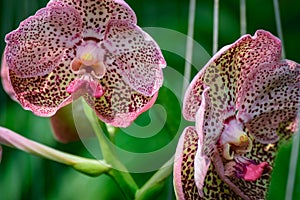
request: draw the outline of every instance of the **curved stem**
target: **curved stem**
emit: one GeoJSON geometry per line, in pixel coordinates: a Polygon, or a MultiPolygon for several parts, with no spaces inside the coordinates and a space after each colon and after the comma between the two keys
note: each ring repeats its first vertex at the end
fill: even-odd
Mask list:
{"type": "Polygon", "coordinates": [[[57,150],[36,142],[28,139],[6,128],[0,127],[0,144],[1,144],[16,148],[31,154],[37,155],[63,164],[68,165],[81,172],[88,175],[93,176],[97,176],[110,171],[111,166],[104,162],[86,158],[84,158],[63,152],[57,150]]]}
{"type": "Polygon", "coordinates": [[[155,192],[160,190],[164,185],[166,180],[170,175],[172,173],[173,167],[172,162],[173,164],[173,159],[172,159],[167,162],[150,178],[136,193],[135,200],[138,200],[151,199],[151,197],[155,192]]]}
{"type": "MultiPolygon", "coordinates": [[[[111,176],[115,180],[117,184],[121,189],[125,197],[129,200],[133,199],[138,188],[138,187],[131,175],[128,171],[126,167],[121,163],[115,151],[115,149],[110,140],[106,137],[104,133],[105,133],[109,136],[108,128],[105,123],[101,122],[96,115],[96,114],[87,104],[83,99],[75,100],[80,104],[76,104],[76,106],[82,106],[86,118],[98,140],[104,160],[112,166],[110,170],[106,173],[111,176]]],[[[81,115],[82,117],[82,112],[81,115]]]]}
{"type": "MultiPolygon", "coordinates": [[[[106,125],[102,122],[100,122],[101,128],[100,130],[99,127],[98,123],[93,123],[92,122],[93,130],[94,130],[99,142],[101,150],[103,154],[104,159],[110,164],[114,167],[110,170],[108,174],[113,178],[120,187],[125,197],[130,200],[134,197],[138,187],[131,175],[128,171],[126,167],[122,164],[117,156],[113,147],[109,145],[109,143],[108,139],[104,137],[104,134],[100,132],[101,129],[109,134],[106,125]]],[[[98,119],[95,113],[93,113],[94,118],[96,122],[98,121],[98,119]]]]}

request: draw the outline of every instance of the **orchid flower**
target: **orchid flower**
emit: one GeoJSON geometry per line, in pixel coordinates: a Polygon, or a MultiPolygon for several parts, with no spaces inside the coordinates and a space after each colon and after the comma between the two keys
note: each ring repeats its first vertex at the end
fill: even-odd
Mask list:
{"type": "Polygon", "coordinates": [[[24,109],[30,110],[38,116],[53,116],[61,108],[72,102],[73,97],[83,96],[90,106],[93,107],[98,117],[103,121],[114,126],[127,127],[138,115],[151,107],[155,101],[163,80],[162,69],[166,64],[158,45],[150,36],[137,26],[136,16],[130,7],[122,0],[99,0],[95,1],[73,0],[51,0],[46,7],[41,9],[34,15],[23,21],[17,29],[6,35],[6,45],[4,59],[7,64],[8,81],[11,83],[12,93],[24,109]]]}
{"type": "Polygon", "coordinates": [[[281,60],[281,41],[266,30],[258,30],[253,37],[249,35],[244,35],[234,43],[221,49],[194,78],[186,92],[184,99],[183,116],[190,121],[195,121],[195,127],[191,126],[184,130],[177,147],[174,166],[174,185],[177,197],[179,200],[204,199],[265,199],[270,181],[272,169],[277,150],[282,142],[290,138],[296,130],[297,124],[297,111],[300,105],[300,65],[290,60],[281,60]]]}

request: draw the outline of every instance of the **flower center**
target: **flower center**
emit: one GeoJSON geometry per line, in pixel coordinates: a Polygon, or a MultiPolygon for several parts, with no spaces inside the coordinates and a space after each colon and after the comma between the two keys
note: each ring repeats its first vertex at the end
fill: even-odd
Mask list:
{"type": "Polygon", "coordinates": [[[239,178],[242,178],[247,181],[254,181],[260,178],[264,172],[269,171],[271,168],[267,162],[263,162],[259,163],[245,157],[242,155],[252,151],[252,140],[243,130],[243,125],[238,121],[234,118],[229,118],[224,124],[224,129],[220,137],[219,143],[222,153],[223,160],[224,166],[224,176],[231,176],[239,178]]]}
{"type": "Polygon", "coordinates": [[[94,78],[99,79],[103,77],[105,75],[106,69],[104,62],[105,54],[106,54],[105,50],[99,47],[98,43],[97,43],[93,41],[85,41],[82,45],[77,48],[77,54],[76,56],[71,63],[71,69],[73,73],[81,75],[85,74],[89,74],[93,76],[94,78]]]}
{"type": "Polygon", "coordinates": [[[99,46],[99,44],[94,41],[84,41],[83,44],[77,47],[77,55],[72,61],[70,66],[73,73],[77,75],[76,79],[71,82],[67,88],[67,92],[71,94],[78,92],[81,96],[83,93],[87,93],[97,98],[101,97],[105,93],[99,81],[106,73],[106,67],[104,63],[106,51],[99,46]]]}
{"type": "Polygon", "coordinates": [[[243,131],[243,127],[241,123],[240,123],[235,119],[230,119],[228,123],[225,123],[225,126],[220,138],[220,144],[222,148],[222,153],[223,157],[227,160],[231,160],[233,159],[235,154],[244,154],[251,151],[252,147],[252,141],[247,134],[243,131]]]}

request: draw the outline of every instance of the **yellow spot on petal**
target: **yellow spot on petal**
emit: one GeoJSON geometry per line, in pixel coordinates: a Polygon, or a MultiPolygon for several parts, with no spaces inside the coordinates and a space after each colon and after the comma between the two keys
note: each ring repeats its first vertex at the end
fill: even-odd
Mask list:
{"type": "Polygon", "coordinates": [[[240,138],[240,142],[242,142],[243,143],[248,141],[248,136],[246,135],[241,135],[240,138]]]}
{"type": "Polygon", "coordinates": [[[94,60],[94,56],[90,53],[84,53],[86,54],[82,54],[80,58],[82,61],[86,62],[90,62],[94,60]]]}
{"type": "Polygon", "coordinates": [[[264,149],[265,151],[269,151],[270,149],[274,148],[275,145],[273,144],[268,144],[264,149]]]}

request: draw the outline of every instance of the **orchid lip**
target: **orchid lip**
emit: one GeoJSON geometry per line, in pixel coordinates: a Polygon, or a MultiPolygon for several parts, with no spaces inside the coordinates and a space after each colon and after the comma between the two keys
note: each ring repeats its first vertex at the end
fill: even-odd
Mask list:
{"type": "Polygon", "coordinates": [[[225,172],[224,172],[226,176],[234,176],[238,178],[241,178],[247,181],[255,181],[261,177],[263,173],[267,173],[266,172],[271,170],[272,169],[268,162],[264,162],[258,163],[253,160],[241,156],[237,156],[232,160],[225,164],[225,172]]]}
{"type": "Polygon", "coordinates": [[[105,50],[100,47],[98,43],[92,40],[83,41],[80,46],[77,47],[77,54],[75,58],[71,61],[70,67],[72,72],[77,75],[77,78],[71,82],[66,91],[71,94],[75,93],[76,91],[84,89],[91,95],[97,98],[101,97],[103,94],[103,89],[99,81],[105,75],[106,71],[106,67],[104,63],[104,58],[106,53],[105,50]]]}

